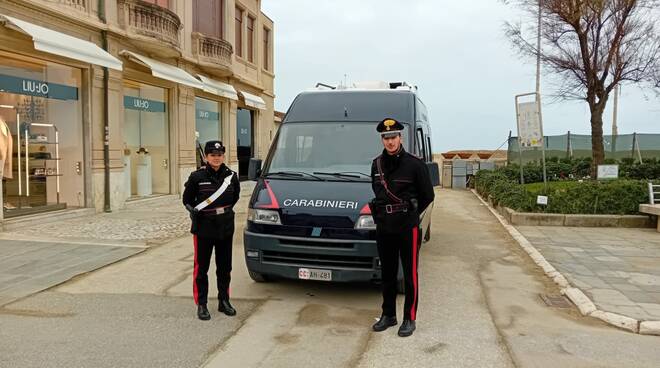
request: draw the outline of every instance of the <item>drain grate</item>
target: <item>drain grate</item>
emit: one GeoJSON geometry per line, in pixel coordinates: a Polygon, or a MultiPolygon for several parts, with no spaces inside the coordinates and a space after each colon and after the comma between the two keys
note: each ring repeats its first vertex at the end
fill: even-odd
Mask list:
{"type": "Polygon", "coordinates": [[[561,295],[554,295],[540,294],[541,299],[550,307],[561,308],[572,308],[572,304],[570,303],[568,299],[561,295]]]}

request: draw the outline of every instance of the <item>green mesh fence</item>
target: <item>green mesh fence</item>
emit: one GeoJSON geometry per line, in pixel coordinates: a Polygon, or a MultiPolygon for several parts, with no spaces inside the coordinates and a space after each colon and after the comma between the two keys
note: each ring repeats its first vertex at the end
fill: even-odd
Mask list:
{"type": "MultiPolygon", "coordinates": [[[[615,136],[608,135],[603,137],[604,150],[606,159],[613,159],[620,160],[624,158],[653,158],[660,159],[660,134],[628,134],[615,136]]],[[[569,134],[553,136],[545,136],[545,144],[546,158],[556,157],[561,158],[581,158],[592,157],[591,140],[591,135],[580,135],[567,133],[569,134]]],[[[513,163],[520,163],[520,156],[517,137],[510,137],[508,144],[508,162],[513,163]]],[[[525,149],[522,150],[522,163],[541,160],[542,156],[542,152],[541,148],[525,149]]]]}

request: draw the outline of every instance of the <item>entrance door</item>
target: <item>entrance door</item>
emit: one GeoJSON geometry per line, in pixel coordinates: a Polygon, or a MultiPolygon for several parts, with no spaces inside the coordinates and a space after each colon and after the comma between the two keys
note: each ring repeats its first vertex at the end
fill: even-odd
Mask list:
{"type": "Polygon", "coordinates": [[[253,156],[254,152],[253,145],[253,129],[254,125],[253,118],[253,111],[239,108],[237,111],[237,153],[239,165],[239,178],[242,180],[247,180],[248,174],[249,161],[253,156]]]}
{"type": "Polygon", "coordinates": [[[170,162],[169,128],[166,89],[131,81],[124,81],[124,106],[125,110],[124,119],[124,188],[130,197],[147,197],[153,195],[170,194],[170,162]]]}

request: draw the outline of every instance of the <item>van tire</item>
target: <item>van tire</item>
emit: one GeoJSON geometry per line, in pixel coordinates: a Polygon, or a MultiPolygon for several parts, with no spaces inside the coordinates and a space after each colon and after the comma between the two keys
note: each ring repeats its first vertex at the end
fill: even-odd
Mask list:
{"type": "Polygon", "coordinates": [[[261,283],[270,281],[268,277],[266,275],[256,272],[249,270],[248,271],[249,275],[252,280],[258,283],[261,283]]]}

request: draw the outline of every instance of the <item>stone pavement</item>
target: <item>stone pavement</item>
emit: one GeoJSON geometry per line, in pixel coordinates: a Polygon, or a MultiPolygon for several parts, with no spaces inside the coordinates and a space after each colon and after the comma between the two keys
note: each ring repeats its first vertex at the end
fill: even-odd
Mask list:
{"type": "Polygon", "coordinates": [[[86,273],[143,251],[144,247],[111,246],[107,245],[76,243],[65,243],[34,241],[22,241],[0,240],[0,307],[16,300],[64,282],[79,274],[86,273]]]}
{"type": "MultiPolygon", "coordinates": [[[[12,231],[0,232],[0,307],[24,297],[62,283],[78,275],[92,271],[144,251],[151,244],[161,244],[169,240],[189,234],[190,219],[177,195],[130,203],[126,209],[108,213],[102,213],[92,216],[66,219],[28,226],[12,231]]],[[[251,194],[255,182],[244,182],[242,186],[241,198],[244,202],[251,194]]],[[[237,212],[246,212],[246,206],[237,206],[237,212]]]]}
{"type": "Polygon", "coordinates": [[[519,226],[516,227],[551,264],[566,277],[571,284],[580,289],[594,302],[598,309],[626,316],[642,321],[660,321],[660,235],[653,229],[599,228],[589,228],[542,226],[519,226]]]}

